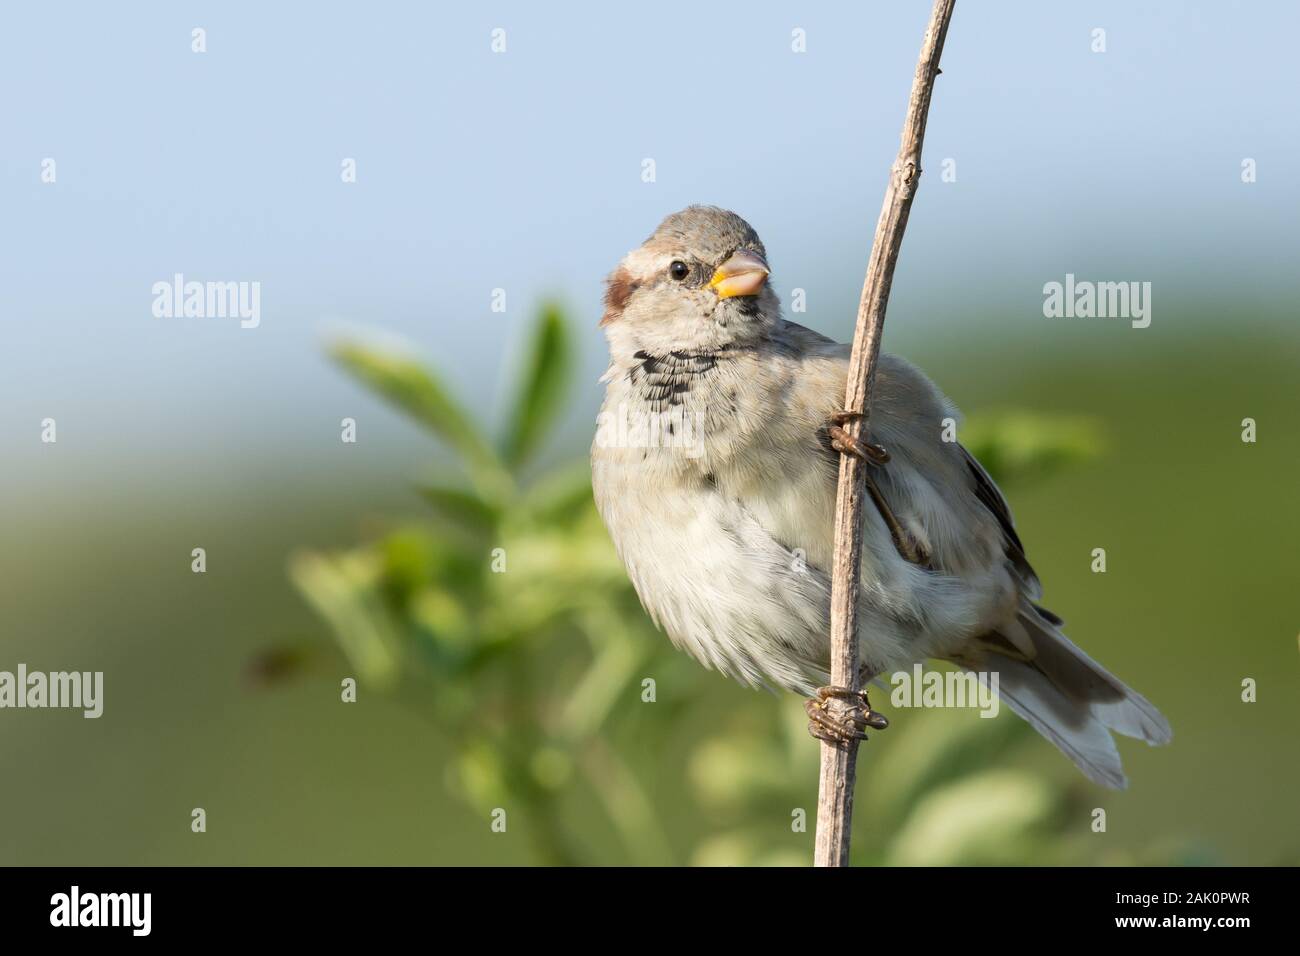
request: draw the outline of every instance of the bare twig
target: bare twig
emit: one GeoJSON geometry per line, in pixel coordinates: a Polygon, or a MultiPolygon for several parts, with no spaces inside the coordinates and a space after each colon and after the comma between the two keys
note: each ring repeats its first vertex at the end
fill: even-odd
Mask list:
{"type": "MultiPolygon", "coordinates": [[[[865,437],[882,330],[897,257],[921,171],[920,161],[927,116],[940,58],[955,0],[935,0],[915,74],[898,157],[894,165],[876,230],[858,312],[846,392],[845,410],[863,413],[844,427],[854,439],[865,437]]],[[[831,613],[831,684],[857,689],[860,683],[857,647],[857,597],[860,579],[865,464],[856,455],[842,454],[837,495],[831,613]]],[[[822,742],[815,861],[816,866],[848,866],[858,742],[853,740],[847,743],[822,742]]]]}

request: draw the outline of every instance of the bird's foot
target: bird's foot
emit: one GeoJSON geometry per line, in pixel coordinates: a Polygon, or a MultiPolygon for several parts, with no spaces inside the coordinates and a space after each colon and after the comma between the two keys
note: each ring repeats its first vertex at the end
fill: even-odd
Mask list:
{"type": "Polygon", "coordinates": [[[888,726],[887,718],[871,709],[866,689],[855,691],[841,686],[825,686],[817,689],[815,696],[805,702],[805,710],[809,718],[809,733],[814,737],[832,743],[840,743],[868,738],[865,729],[882,730],[888,726]]]}
{"type": "Polygon", "coordinates": [[[862,439],[854,439],[842,426],[849,422],[864,417],[862,412],[841,411],[833,414],[830,420],[831,424],[828,428],[832,446],[835,451],[854,455],[866,462],[879,465],[887,463],[890,459],[889,453],[881,446],[862,439]]]}

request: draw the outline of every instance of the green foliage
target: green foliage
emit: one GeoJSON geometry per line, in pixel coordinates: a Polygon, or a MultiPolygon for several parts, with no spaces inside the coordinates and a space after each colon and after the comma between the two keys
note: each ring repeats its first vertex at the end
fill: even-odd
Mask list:
{"type": "Polygon", "coordinates": [[[545,307],[533,332],[520,377],[521,389],[514,403],[502,450],[506,463],[517,468],[538,448],[562,408],[565,390],[572,367],[568,330],[558,307],[552,304],[545,307]]]}
{"type": "Polygon", "coordinates": [[[1103,449],[1100,425],[1093,419],[1080,416],[1045,415],[1021,410],[1002,410],[974,416],[962,426],[960,437],[965,446],[998,482],[1015,483],[1047,477],[1074,464],[1096,457],[1103,449]]]}
{"type": "Polygon", "coordinates": [[[368,347],[356,341],[340,341],[331,348],[332,357],[346,370],[398,408],[448,443],[467,465],[471,477],[476,478],[484,490],[492,490],[501,478],[501,465],[497,457],[467,414],[449,394],[437,376],[409,357],[368,347]]]}
{"type": "MultiPolygon", "coordinates": [[[[525,480],[523,471],[560,416],[573,361],[569,334],[559,308],[547,306],[534,328],[500,449],[495,451],[433,371],[410,358],[379,352],[352,340],[332,351],[345,370],[429,429],[458,460],[469,483],[420,486],[429,514],[349,552],[299,554],[290,565],[293,582],[331,628],[360,680],[411,704],[430,719],[458,752],[448,786],[486,820],[496,806],[523,820],[539,862],[738,863],[804,864],[811,856],[818,749],[806,732],[802,709],[788,696],[746,694],[740,716],[688,746],[683,772],[666,783],[685,810],[666,822],[650,793],[655,779],[680,771],[672,756],[681,735],[710,720],[699,709],[721,682],[675,652],[648,623],[595,511],[585,460],[525,480]],[[703,820],[709,831],[684,854],[673,846],[703,820]],[[643,706],[643,680],[657,675],[655,706],[643,706]],[[806,808],[806,831],[790,826],[800,807],[806,808]]],[[[1061,839],[1066,790],[1041,778],[1000,766],[1026,730],[1016,719],[981,720],[969,712],[912,712],[865,749],[856,859],[873,863],[979,863],[1084,861],[1092,848],[1061,839]]],[[[1091,426],[1012,413],[971,427],[962,436],[998,479],[1035,477],[1093,453],[1098,444],[1091,426]]]]}

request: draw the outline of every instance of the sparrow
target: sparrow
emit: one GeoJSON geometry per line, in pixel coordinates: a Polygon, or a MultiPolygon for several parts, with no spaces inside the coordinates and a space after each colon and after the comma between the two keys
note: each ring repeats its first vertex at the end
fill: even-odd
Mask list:
{"type": "Polygon", "coordinates": [[[602,320],[611,355],[600,422],[621,422],[620,428],[598,428],[590,459],[597,508],[646,612],[673,643],[704,665],[749,685],[784,688],[807,696],[814,736],[839,740],[887,725],[863,694],[849,725],[827,717],[826,699],[847,693],[829,684],[829,612],[835,504],[840,454],[856,454],[865,459],[871,507],[865,508],[858,621],[864,682],[935,658],[997,679],[1000,698],[1068,756],[1093,782],[1119,789],[1127,784],[1111,731],[1159,745],[1171,740],[1171,728],[1159,711],[1064,636],[1061,619],[1040,605],[1041,589],[1002,494],[980,463],[956,441],[944,441],[944,419],[958,419],[955,407],[921,371],[898,356],[880,353],[866,437],[856,443],[842,426],[850,348],[782,318],[763,243],[752,227],[732,211],[695,205],[667,217],[644,243],[625,257],[608,277],[602,320]]]}

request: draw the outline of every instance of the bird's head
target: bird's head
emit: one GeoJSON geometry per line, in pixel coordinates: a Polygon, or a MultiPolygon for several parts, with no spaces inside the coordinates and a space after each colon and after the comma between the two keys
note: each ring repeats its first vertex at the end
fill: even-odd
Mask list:
{"type": "Polygon", "coordinates": [[[605,299],[606,310],[601,321],[615,356],[642,350],[654,354],[685,350],[713,351],[723,347],[755,341],[765,336],[779,317],[779,302],[768,282],[769,271],[762,242],[750,225],[734,213],[711,206],[691,206],[666,218],[647,241],[627,255],[609,277],[605,299]]]}

